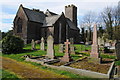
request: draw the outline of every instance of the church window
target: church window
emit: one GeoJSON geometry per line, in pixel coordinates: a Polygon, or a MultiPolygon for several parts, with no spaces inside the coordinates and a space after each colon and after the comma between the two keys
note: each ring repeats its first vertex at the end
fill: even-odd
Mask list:
{"type": "Polygon", "coordinates": [[[17,23],[17,33],[22,33],[22,19],[18,18],[17,23]]]}

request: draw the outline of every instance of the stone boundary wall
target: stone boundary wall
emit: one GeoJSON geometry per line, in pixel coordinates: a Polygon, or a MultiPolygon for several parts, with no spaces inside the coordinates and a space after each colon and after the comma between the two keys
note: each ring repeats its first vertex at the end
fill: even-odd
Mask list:
{"type": "Polygon", "coordinates": [[[115,74],[114,73],[115,66],[115,62],[112,62],[112,63],[109,70],[107,74],[108,74],[109,78],[113,77],[111,75],[115,74]]]}
{"type": "Polygon", "coordinates": [[[97,72],[87,70],[79,69],[74,68],[66,66],[55,66],[42,63],[42,65],[41,63],[41,62],[28,58],[26,58],[26,61],[37,62],[35,63],[40,63],[41,65],[49,67],[55,69],[67,71],[72,73],[77,74],[81,76],[87,76],[93,78],[111,78],[111,76],[112,76],[114,71],[113,71],[115,67],[115,63],[113,62],[107,74],[105,74],[97,72]]]}
{"type": "Polygon", "coordinates": [[[56,69],[61,70],[62,70],[74,73],[75,74],[77,74],[81,76],[87,76],[93,78],[109,78],[109,75],[101,73],[91,71],[80,69],[78,69],[66,66],[58,66],[60,67],[51,65],[44,64],[45,66],[56,69]]]}

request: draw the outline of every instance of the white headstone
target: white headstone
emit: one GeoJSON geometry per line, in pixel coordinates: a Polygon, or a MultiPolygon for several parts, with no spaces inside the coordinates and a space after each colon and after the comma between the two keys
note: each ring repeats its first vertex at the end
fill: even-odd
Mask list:
{"type": "Polygon", "coordinates": [[[41,41],[41,45],[40,43],[41,47],[40,46],[41,50],[45,50],[44,42],[44,38],[42,36],[41,41]]]}
{"type": "Polygon", "coordinates": [[[52,36],[50,36],[52,35],[48,36],[47,41],[47,55],[45,55],[49,58],[54,59],[54,45],[53,44],[54,40],[52,36]]]}

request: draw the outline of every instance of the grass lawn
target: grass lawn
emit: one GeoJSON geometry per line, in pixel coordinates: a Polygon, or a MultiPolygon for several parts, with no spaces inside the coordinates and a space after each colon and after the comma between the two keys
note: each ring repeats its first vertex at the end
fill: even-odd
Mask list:
{"type": "MultiPolygon", "coordinates": [[[[71,78],[87,78],[85,77],[74,74],[70,73],[70,72],[58,70],[46,67],[36,63],[32,62],[25,62],[24,59],[22,56],[27,55],[37,56],[46,55],[46,51],[37,50],[33,51],[31,49],[31,44],[26,44],[28,45],[25,45],[24,49],[25,51],[21,53],[15,54],[9,54],[11,55],[4,54],[1,56],[8,57],[14,59],[18,61],[20,61],[24,62],[28,64],[31,64],[39,67],[43,69],[52,71],[58,74],[60,74],[68,76],[71,78]]],[[[89,56],[89,53],[85,53],[84,51],[84,53],[80,53],[80,51],[90,50],[91,48],[91,46],[87,46],[78,44],[76,44],[74,45],[76,49],[75,48],[75,52],[78,54],[74,55],[71,55],[74,60],[76,60],[82,57],[78,56],[81,54],[84,56],[89,56]]],[[[59,56],[57,57],[62,56],[64,55],[64,53],[60,53],[59,50],[59,45],[54,45],[55,52],[55,56],[59,56]]],[[[101,54],[102,58],[108,58],[115,59],[116,57],[111,55],[105,54],[101,54]]],[[[36,47],[38,49],[40,49],[40,45],[37,44],[36,47]]],[[[117,61],[116,64],[119,65],[120,65],[120,61],[117,61]]],[[[46,45],[45,48],[47,47],[46,45]]]]}
{"type": "Polygon", "coordinates": [[[18,80],[19,80],[21,79],[17,79],[19,78],[13,73],[6,70],[0,69],[1,72],[2,70],[2,74],[1,78],[4,78],[1,80],[6,80],[6,78],[8,78],[10,79],[8,80],[13,80],[11,79],[10,78],[14,78],[18,80]]]}
{"type": "MultiPolygon", "coordinates": [[[[28,45],[25,45],[24,49],[25,51],[21,53],[15,54],[9,54],[11,55],[4,54],[6,55],[3,54],[4,57],[8,57],[14,59],[18,61],[23,61],[24,59],[25,58],[20,58],[25,55],[37,56],[41,56],[41,55],[45,56],[46,55],[46,51],[36,50],[37,51],[32,51],[31,48],[31,44],[26,44],[28,45]]],[[[74,51],[78,54],[74,55],[71,55],[74,60],[81,58],[79,55],[81,54],[85,56],[88,56],[88,54],[84,53],[80,53],[80,51],[85,50],[83,49],[81,50],[81,49],[78,44],[75,44],[76,50],[74,51]]],[[[55,56],[56,56],[60,57],[61,55],[61,57],[64,56],[64,53],[60,53],[59,50],[59,45],[54,45],[55,52],[55,56]]],[[[36,47],[36,49],[41,49],[39,47],[41,46],[37,44],[36,47]]],[[[88,46],[85,48],[89,50],[90,48],[90,46],[88,46]]],[[[84,48],[84,45],[80,45],[83,47],[84,48]]],[[[46,47],[46,46],[45,45],[45,47],[46,47]]]]}
{"type": "MultiPolygon", "coordinates": [[[[39,67],[43,69],[52,71],[58,74],[69,76],[71,78],[85,78],[87,77],[77,75],[75,74],[70,73],[70,72],[59,70],[54,69],[46,67],[36,63],[32,62],[25,62],[24,59],[22,56],[27,55],[37,56],[46,55],[46,51],[37,50],[33,51],[31,49],[31,44],[26,44],[28,45],[25,45],[24,49],[25,51],[21,53],[15,54],[8,54],[10,55],[5,54],[1,55],[4,57],[8,57],[14,59],[18,61],[24,62],[28,64],[31,64],[39,67]]],[[[59,46],[57,45],[54,46],[55,50],[55,56],[62,56],[65,54],[63,53],[59,53],[59,46]]],[[[75,60],[79,58],[81,58],[77,56],[79,55],[72,55],[73,59],[75,60]]],[[[36,48],[39,49],[40,45],[36,45],[36,48]]]]}

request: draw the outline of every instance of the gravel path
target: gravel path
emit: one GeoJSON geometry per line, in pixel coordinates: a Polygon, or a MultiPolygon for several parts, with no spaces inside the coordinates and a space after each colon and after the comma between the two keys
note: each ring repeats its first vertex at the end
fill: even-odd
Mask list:
{"type": "Polygon", "coordinates": [[[68,77],[63,75],[57,74],[53,72],[46,70],[44,70],[30,64],[22,63],[24,62],[19,62],[15,60],[8,58],[2,57],[0,57],[0,60],[2,58],[2,65],[3,69],[5,69],[15,73],[17,75],[22,77],[23,78],[68,78],[68,77]]]}

